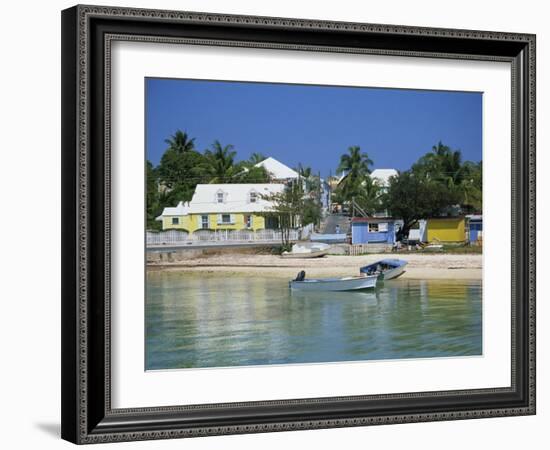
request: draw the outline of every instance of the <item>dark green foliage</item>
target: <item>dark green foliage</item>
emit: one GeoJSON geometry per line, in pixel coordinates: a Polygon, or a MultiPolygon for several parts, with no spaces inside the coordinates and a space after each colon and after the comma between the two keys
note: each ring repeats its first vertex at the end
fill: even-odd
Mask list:
{"type": "Polygon", "coordinates": [[[299,163],[297,168],[294,169],[300,176],[299,180],[302,184],[304,191],[303,211],[301,220],[303,225],[314,224],[320,224],[322,216],[321,201],[321,179],[320,174],[315,175],[311,167],[299,163]]]}
{"type": "Polygon", "coordinates": [[[340,160],[340,164],[337,170],[341,172],[344,171],[353,176],[351,178],[358,178],[370,173],[370,166],[374,163],[369,157],[367,153],[361,153],[361,150],[359,146],[352,146],[348,148],[348,154],[343,154],[340,160]]]}
{"type": "Polygon", "coordinates": [[[267,159],[267,157],[261,153],[257,152],[253,152],[255,153],[252,153],[248,161],[248,162],[250,165],[254,165],[259,163],[267,159]]]}
{"type": "Polygon", "coordinates": [[[301,180],[299,179],[294,182],[287,185],[282,192],[264,196],[262,197],[271,202],[273,206],[269,212],[263,213],[264,217],[273,217],[277,219],[278,225],[281,232],[281,241],[284,249],[289,249],[290,245],[290,231],[294,228],[299,227],[303,225],[304,203],[305,199],[301,180]]]}
{"type": "Polygon", "coordinates": [[[338,171],[342,171],[346,173],[345,177],[340,183],[333,196],[335,200],[342,204],[345,204],[351,207],[352,201],[365,211],[370,214],[374,213],[380,209],[380,187],[370,177],[370,167],[373,163],[367,153],[361,153],[359,146],[353,146],[348,148],[348,153],[341,156],[338,171]]]}
{"type": "Polygon", "coordinates": [[[307,225],[312,223],[317,224],[321,221],[321,207],[318,201],[312,198],[308,198],[304,200],[302,218],[302,224],[307,225]]]}
{"type": "Polygon", "coordinates": [[[392,217],[399,218],[404,221],[404,226],[400,231],[400,237],[408,235],[410,229],[418,220],[441,215],[447,212],[450,206],[456,204],[459,199],[458,193],[445,184],[438,181],[435,181],[411,171],[404,171],[399,176],[391,178],[389,187],[383,198],[383,204],[385,208],[392,217]]]}
{"type": "Polygon", "coordinates": [[[211,183],[222,183],[231,182],[231,178],[237,174],[234,162],[236,152],[233,145],[229,145],[223,146],[217,139],[212,145],[212,149],[207,149],[204,154],[205,158],[204,171],[211,183]]]}
{"type": "Polygon", "coordinates": [[[482,208],[482,162],[475,163],[468,161],[463,164],[463,178],[459,186],[459,190],[461,194],[462,204],[466,212],[481,212],[482,208]]]}
{"type": "Polygon", "coordinates": [[[191,200],[197,184],[202,183],[261,183],[270,181],[270,176],[264,167],[254,167],[255,161],[266,159],[262,154],[254,153],[248,161],[235,162],[236,153],[232,145],[222,145],[219,141],[215,141],[211,148],[202,153],[196,150],[193,138],[189,138],[188,133],[177,130],[170,138],[165,140],[168,146],[163,155],[159,164],[156,168],[147,160],[147,228],[152,230],[161,228],[161,223],[154,219],[161,214],[164,207],[177,205],[181,201],[187,202],[191,200]]]}
{"type": "Polygon", "coordinates": [[[236,164],[234,172],[236,173],[232,177],[232,183],[268,183],[270,180],[270,176],[267,170],[262,166],[256,167],[245,160],[236,164]]]}
{"type": "Polygon", "coordinates": [[[170,137],[170,138],[165,140],[165,143],[169,145],[168,149],[175,151],[177,153],[182,154],[195,149],[194,143],[195,139],[189,139],[187,133],[180,130],[177,130],[175,134],[170,137]]]}
{"type": "Polygon", "coordinates": [[[482,162],[476,163],[468,161],[462,163],[461,153],[460,150],[454,150],[440,142],[437,145],[432,147],[432,151],[426,154],[417,161],[412,167],[413,172],[419,176],[446,186],[452,193],[458,204],[467,212],[480,211],[482,206],[482,162]]]}
{"type": "MultiPolygon", "coordinates": [[[[194,150],[190,150],[183,153],[178,153],[175,149],[169,148],[164,152],[157,170],[160,186],[179,195],[185,195],[192,194],[197,183],[203,176],[204,172],[204,167],[206,163],[204,155],[194,150]]],[[[190,200],[190,197],[186,198],[180,198],[180,200],[190,200]]]]}
{"type": "Polygon", "coordinates": [[[160,202],[158,186],[158,177],[157,172],[150,161],[146,161],[146,222],[147,229],[156,230],[161,229],[161,223],[155,220],[156,217],[161,214],[163,207],[160,202]]]}

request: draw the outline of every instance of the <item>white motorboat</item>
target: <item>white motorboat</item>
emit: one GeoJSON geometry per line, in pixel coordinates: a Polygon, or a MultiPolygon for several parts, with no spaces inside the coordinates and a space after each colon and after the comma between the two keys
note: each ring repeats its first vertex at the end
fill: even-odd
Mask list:
{"type": "Polygon", "coordinates": [[[296,278],[289,283],[291,289],[299,291],[354,291],[358,290],[371,289],[375,288],[378,277],[377,275],[373,276],[366,275],[335,278],[311,279],[305,279],[305,271],[301,271],[296,278]]]}
{"type": "Polygon", "coordinates": [[[443,246],[442,244],[432,243],[423,247],[423,250],[428,251],[441,251],[443,250],[443,246]]]}
{"type": "Polygon", "coordinates": [[[284,258],[313,258],[325,256],[329,252],[330,245],[323,243],[311,243],[309,244],[294,244],[291,252],[283,252],[281,256],[284,258]]]}
{"type": "Polygon", "coordinates": [[[384,259],[371,264],[360,268],[360,272],[369,275],[374,275],[378,276],[382,280],[389,280],[395,278],[399,276],[405,272],[405,266],[407,265],[407,261],[402,260],[398,259],[384,259]]]}

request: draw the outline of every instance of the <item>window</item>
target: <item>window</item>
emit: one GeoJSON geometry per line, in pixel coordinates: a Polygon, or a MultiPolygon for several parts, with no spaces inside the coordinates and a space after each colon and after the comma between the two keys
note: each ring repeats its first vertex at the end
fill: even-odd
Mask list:
{"type": "Polygon", "coordinates": [[[257,196],[258,196],[257,192],[253,191],[251,191],[249,195],[249,202],[252,203],[256,203],[257,201],[257,196]]]}
{"type": "Polygon", "coordinates": [[[204,229],[208,229],[209,227],[209,216],[207,215],[202,215],[201,218],[201,228],[204,229]]]}
{"type": "Polygon", "coordinates": [[[377,233],[379,230],[379,224],[377,223],[369,223],[368,225],[368,229],[369,233],[377,233]]]}
{"type": "Polygon", "coordinates": [[[379,223],[379,232],[387,232],[388,230],[388,223],[379,223]]]}
{"type": "Polygon", "coordinates": [[[253,224],[253,220],[252,215],[246,215],[245,218],[246,228],[252,228],[253,224]]]}
{"type": "Polygon", "coordinates": [[[278,229],[279,227],[279,221],[277,217],[269,216],[268,215],[265,219],[265,228],[268,229],[278,229]]]}
{"type": "Polygon", "coordinates": [[[217,224],[220,225],[234,224],[234,219],[232,214],[218,214],[217,217],[217,224]]]}
{"type": "Polygon", "coordinates": [[[179,218],[177,217],[172,217],[172,225],[179,225],[179,218]]]}
{"type": "Polygon", "coordinates": [[[223,203],[224,201],[224,193],[220,191],[220,192],[217,193],[216,199],[217,203],[223,203]]]}

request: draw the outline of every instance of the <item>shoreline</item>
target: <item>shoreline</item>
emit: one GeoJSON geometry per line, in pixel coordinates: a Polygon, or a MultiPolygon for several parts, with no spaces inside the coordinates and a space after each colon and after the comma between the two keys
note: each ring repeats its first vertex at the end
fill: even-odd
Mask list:
{"type": "Polygon", "coordinates": [[[455,255],[449,254],[441,254],[433,255],[421,254],[393,255],[387,254],[371,254],[359,256],[340,256],[328,255],[322,258],[302,259],[284,259],[276,255],[211,255],[168,262],[147,264],[147,270],[153,272],[177,272],[230,275],[235,274],[259,275],[290,278],[295,276],[301,270],[305,270],[308,277],[347,276],[358,273],[358,268],[381,259],[398,257],[408,262],[406,270],[399,279],[465,279],[482,280],[482,255],[478,254],[455,255]]]}

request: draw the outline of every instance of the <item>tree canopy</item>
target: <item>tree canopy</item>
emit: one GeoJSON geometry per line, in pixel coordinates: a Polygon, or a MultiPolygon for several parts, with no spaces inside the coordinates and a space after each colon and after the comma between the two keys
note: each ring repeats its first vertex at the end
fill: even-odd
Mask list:
{"type": "Polygon", "coordinates": [[[398,239],[402,236],[407,236],[410,229],[418,220],[440,215],[446,212],[450,206],[456,203],[458,199],[456,192],[452,191],[446,184],[428,179],[411,170],[402,172],[397,176],[391,177],[387,191],[383,197],[383,204],[390,216],[402,219],[404,223],[403,227],[400,231],[400,235],[398,239]]]}
{"type": "MultiPolygon", "coordinates": [[[[388,186],[383,186],[370,176],[373,160],[358,146],[351,146],[341,155],[337,171],[344,171],[344,177],[332,193],[332,202],[355,207],[369,215],[385,210],[393,217],[404,219],[404,226],[400,233],[406,234],[418,219],[450,213],[453,209],[468,213],[480,211],[482,207],[482,162],[462,161],[461,151],[450,147],[440,141],[414,163],[411,168],[390,179],[388,186]]],[[[267,158],[262,154],[254,151],[247,159],[237,161],[237,152],[233,144],[222,144],[218,139],[202,152],[196,149],[195,140],[185,131],[178,130],[164,141],[167,146],[157,167],[147,160],[147,223],[149,228],[158,228],[159,224],[154,220],[166,206],[173,206],[182,201],[191,201],[197,183],[261,183],[270,181],[270,175],[264,167],[255,165],[267,158]]],[[[296,169],[300,178],[281,194],[272,198],[276,207],[271,213],[278,215],[281,228],[310,223],[318,223],[321,218],[321,175],[314,175],[311,167],[300,163],[296,169]]]]}
{"type": "Polygon", "coordinates": [[[160,224],[154,220],[166,206],[175,206],[181,201],[190,201],[194,193],[196,185],[202,183],[260,183],[270,181],[270,176],[264,167],[254,167],[258,163],[266,158],[262,155],[254,152],[248,160],[236,161],[236,149],[231,144],[223,145],[217,139],[210,147],[202,152],[198,151],[195,144],[195,138],[191,138],[186,131],[178,130],[164,141],[167,146],[157,167],[147,160],[147,226],[151,229],[158,229],[160,224]]]}
{"type": "Polygon", "coordinates": [[[167,139],[165,139],[165,143],[169,145],[168,150],[172,150],[178,154],[182,154],[189,151],[195,150],[194,143],[195,139],[189,139],[187,133],[180,130],[177,130],[174,135],[167,139]]]}
{"type": "Polygon", "coordinates": [[[269,211],[262,214],[267,217],[275,217],[281,232],[281,243],[284,250],[290,250],[290,230],[298,227],[304,225],[303,218],[305,203],[305,197],[301,180],[297,180],[288,184],[282,192],[272,194],[263,196],[263,198],[271,202],[271,207],[269,211]]]}
{"type": "Polygon", "coordinates": [[[482,206],[482,166],[481,162],[475,163],[470,161],[462,162],[461,150],[454,150],[440,141],[438,144],[433,146],[431,152],[427,153],[423,156],[412,166],[412,170],[417,176],[434,182],[446,186],[451,194],[454,201],[461,206],[464,211],[468,212],[479,211],[482,206]]]}
{"type": "Polygon", "coordinates": [[[344,173],[344,177],[337,188],[334,193],[334,199],[338,202],[350,206],[352,202],[366,212],[372,214],[380,208],[380,187],[370,177],[370,168],[374,163],[367,153],[361,151],[360,146],[352,146],[348,148],[347,153],[341,155],[340,159],[340,163],[337,170],[344,173]]]}

